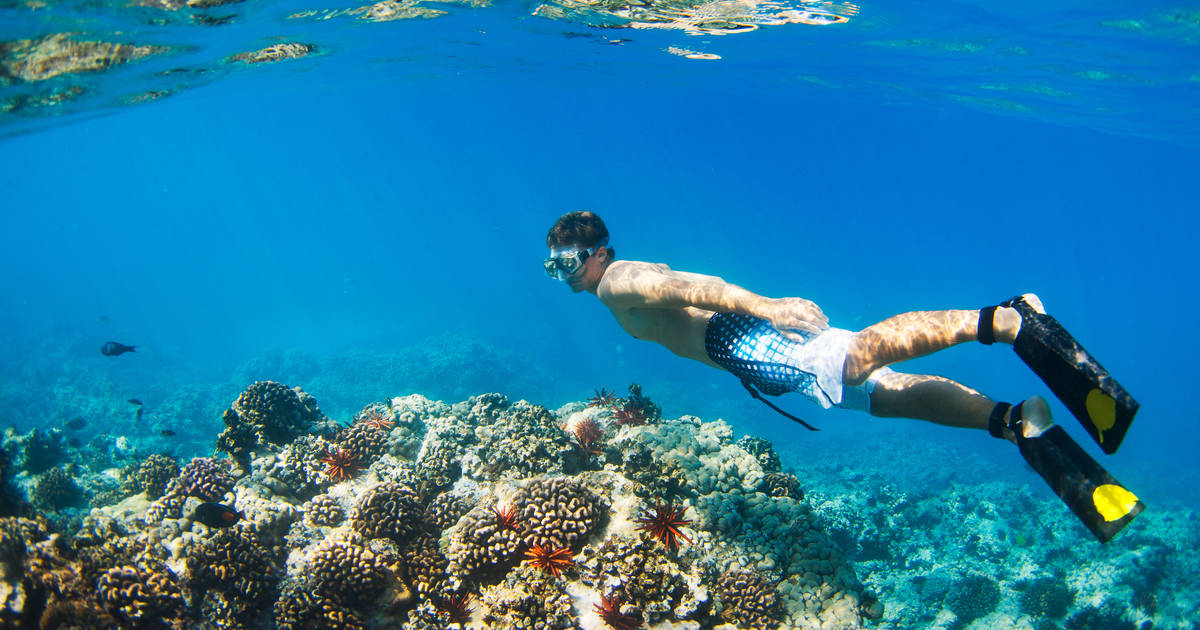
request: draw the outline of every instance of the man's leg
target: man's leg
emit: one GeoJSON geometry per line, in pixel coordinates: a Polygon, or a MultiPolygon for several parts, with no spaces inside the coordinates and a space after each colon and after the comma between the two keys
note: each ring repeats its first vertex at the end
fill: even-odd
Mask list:
{"type": "Polygon", "coordinates": [[[966,428],[987,429],[989,417],[996,403],[978,392],[956,382],[942,377],[891,372],[880,375],[871,395],[870,411],[872,415],[880,417],[899,417],[921,419],[947,426],[966,428]]]}
{"type": "MultiPolygon", "coordinates": [[[[922,311],[902,313],[857,332],[848,350],[843,370],[843,383],[852,386],[860,384],[876,369],[895,363],[927,355],[957,344],[978,340],[979,310],[947,310],[943,311],[922,311]]],[[[1014,308],[1002,307],[995,311],[993,328],[996,341],[1012,344],[1021,326],[1021,316],[1014,308]]],[[[1026,294],[1025,299],[1037,310],[1042,311],[1041,302],[1033,294],[1026,294]]]]}

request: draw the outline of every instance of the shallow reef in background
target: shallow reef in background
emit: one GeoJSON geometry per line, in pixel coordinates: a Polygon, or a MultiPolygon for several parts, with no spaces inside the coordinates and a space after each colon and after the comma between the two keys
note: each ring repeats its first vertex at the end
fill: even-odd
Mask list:
{"type": "Polygon", "coordinates": [[[608,393],[554,410],[492,393],[450,405],[413,394],[368,403],[347,426],[331,421],[304,390],[262,380],[247,387],[222,415],[226,428],[216,439],[222,456],[178,461],[169,456],[123,457],[115,451],[83,457],[90,447],[42,462],[44,433],[8,434],[5,448],[19,464],[9,503],[17,515],[0,520],[4,573],[0,584],[1,620],[33,627],[182,627],[202,621],[218,628],[442,628],[457,621],[473,627],[531,628],[740,627],[853,627],[884,612],[816,521],[796,478],[782,471],[768,441],[735,438],[729,425],[688,416],[669,420],[636,385],[623,398],[608,393]],[[230,528],[211,527],[195,518],[197,504],[208,501],[231,505],[246,516],[230,528]],[[34,495],[35,505],[17,504],[19,487],[34,495]]]}
{"type": "MultiPolygon", "coordinates": [[[[897,490],[870,446],[787,467],[769,440],[737,436],[727,423],[688,416],[669,418],[636,384],[623,396],[604,391],[554,410],[492,392],[449,404],[414,394],[373,399],[343,424],[330,419],[305,390],[273,381],[254,381],[226,407],[214,457],[177,458],[166,453],[148,454],[137,436],[98,435],[87,444],[70,444],[60,430],[7,431],[0,454],[0,623],[35,628],[185,627],[244,628],[826,628],[1188,628],[1197,614],[1200,529],[1192,512],[1149,512],[1112,544],[1095,544],[1053,497],[1037,497],[1028,487],[1006,482],[954,483],[923,493],[897,490]],[[195,510],[203,502],[220,502],[245,514],[227,529],[205,525],[195,510]]],[[[914,470],[937,464],[937,446],[899,444],[892,450],[914,470]]]]}

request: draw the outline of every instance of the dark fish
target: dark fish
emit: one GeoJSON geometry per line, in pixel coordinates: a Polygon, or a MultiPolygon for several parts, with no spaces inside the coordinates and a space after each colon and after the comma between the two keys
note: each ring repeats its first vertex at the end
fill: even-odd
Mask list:
{"type": "Polygon", "coordinates": [[[214,502],[205,502],[198,505],[192,515],[192,519],[210,527],[222,528],[232,526],[244,517],[244,512],[235,510],[227,505],[214,502]]]}
{"type": "Polygon", "coordinates": [[[109,324],[111,320],[108,316],[102,314],[98,316],[98,322],[102,324],[109,324]]]}
{"type": "Polygon", "coordinates": [[[132,399],[128,399],[128,402],[133,405],[142,406],[143,404],[141,400],[134,398],[130,398],[132,399]]]}
{"type": "Polygon", "coordinates": [[[174,437],[176,434],[173,430],[167,429],[160,432],[160,435],[164,437],[174,437]]]}
{"type": "Polygon", "coordinates": [[[129,352],[135,352],[136,346],[125,345],[118,342],[110,341],[104,344],[101,349],[101,353],[106,356],[117,356],[129,352]]]}
{"type": "Polygon", "coordinates": [[[74,448],[78,448],[82,445],[81,441],[77,438],[72,437],[68,441],[69,446],[74,448]]]}
{"type": "Polygon", "coordinates": [[[136,421],[140,421],[142,417],[143,412],[143,408],[139,406],[136,410],[135,419],[136,421]]]}
{"type": "Polygon", "coordinates": [[[64,426],[68,429],[73,431],[82,429],[86,425],[86,421],[81,417],[76,417],[66,422],[64,426]]]}

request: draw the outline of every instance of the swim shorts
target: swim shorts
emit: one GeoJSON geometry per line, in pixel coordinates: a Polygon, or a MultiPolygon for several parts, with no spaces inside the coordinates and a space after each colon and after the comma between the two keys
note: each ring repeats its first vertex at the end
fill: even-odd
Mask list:
{"type": "Polygon", "coordinates": [[[712,360],[744,381],[756,386],[763,394],[778,395],[788,392],[799,392],[823,408],[838,407],[870,412],[870,397],[880,376],[893,371],[886,367],[876,370],[859,386],[843,387],[842,376],[847,351],[855,333],[846,329],[829,328],[816,335],[805,334],[806,340],[801,342],[785,337],[765,319],[732,313],[717,313],[708,321],[705,337],[706,352],[712,360]]]}

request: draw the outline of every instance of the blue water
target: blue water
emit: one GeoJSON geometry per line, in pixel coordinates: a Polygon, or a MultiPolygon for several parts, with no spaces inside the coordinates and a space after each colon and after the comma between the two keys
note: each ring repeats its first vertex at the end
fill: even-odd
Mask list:
{"type": "MultiPolygon", "coordinates": [[[[1199,161],[1200,23],[1186,3],[864,3],[847,24],[766,26],[751,33],[693,36],[670,30],[607,29],[531,16],[535,3],[504,2],[485,8],[429,4],[450,13],[434,19],[369,24],[345,17],[285,19],[299,10],[353,8],[336,3],[248,2],[209,11],[237,19],[211,28],[146,8],[58,2],[41,11],[10,1],[0,6],[8,41],[62,31],[175,47],[172,53],[45,86],[9,82],[0,95],[83,84],[89,91],[73,102],[0,116],[0,264],[5,282],[0,297],[0,422],[22,428],[63,421],[86,397],[96,430],[135,430],[124,398],[144,398],[152,428],[185,426],[190,451],[208,452],[220,415],[158,416],[151,408],[180,388],[226,386],[230,397],[256,377],[305,386],[330,414],[344,418],[370,400],[413,390],[454,401],[490,389],[552,407],[637,381],[672,414],[726,417],[738,431],[768,435],[794,460],[847,440],[877,444],[882,459],[893,439],[946,443],[996,461],[997,475],[1028,475],[1007,446],[972,433],[815,407],[797,397],[782,403],[825,431],[810,435],[749,400],[733,378],[626,336],[599,302],[543,277],[545,231],[563,211],[588,208],[606,219],[617,255],[720,276],[767,296],[803,296],[819,303],[836,326],[856,329],[905,310],[979,307],[1031,290],[1143,404],[1122,450],[1102,463],[1148,501],[1196,503],[1197,414],[1191,400],[1197,227],[1194,181],[1199,161]],[[251,66],[221,60],[283,40],[314,43],[319,53],[303,59],[251,66]],[[448,354],[444,368],[409,382],[396,357],[421,361],[448,354]],[[110,338],[140,346],[136,354],[106,359],[97,349],[110,338]],[[122,99],[146,89],[173,89],[167,98],[130,106],[122,99]],[[721,60],[695,60],[668,53],[670,46],[721,55],[721,60]]],[[[950,376],[1001,400],[1050,393],[1008,349],[971,345],[898,367],[950,376]]],[[[1054,413],[1081,443],[1088,439],[1056,400],[1054,413]]]]}

